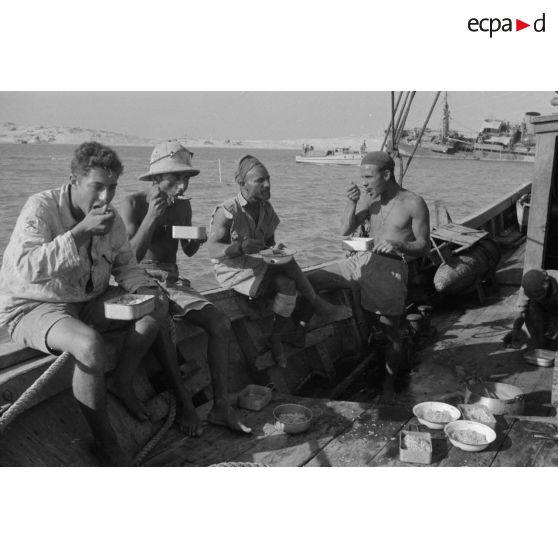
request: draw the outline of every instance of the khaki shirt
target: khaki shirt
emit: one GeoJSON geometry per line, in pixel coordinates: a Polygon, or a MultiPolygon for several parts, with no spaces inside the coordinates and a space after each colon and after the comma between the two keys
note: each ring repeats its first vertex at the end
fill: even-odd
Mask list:
{"type": "Polygon", "coordinates": [[[113,228],[106,235],[94,235],[90,246],[86,244],[78,249],[70,231],[77,223],[70,211],[69,184],[61,188],[41,192],[30,197],[25,204],[19,216],[4,255],[0,275],[0,326],[8,324],[11,332],[21,315],[43,302],[70,303],[90,301],[108,289],[111,273],[119,285],[130,293],[141,287],[156,284],[139,266],[128,239],[122,219],[116,212],[113,228]]]}

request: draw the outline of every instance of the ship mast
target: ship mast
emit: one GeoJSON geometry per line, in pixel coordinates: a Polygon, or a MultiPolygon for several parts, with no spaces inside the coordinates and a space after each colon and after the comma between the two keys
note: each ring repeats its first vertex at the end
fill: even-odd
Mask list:
{"type": "Polygon", "coordinates": [[[450,118],[450,114],[449,107],[447,99],[447,92],[445,92],[443,111],[442,126],[441,130],[442,142],[448,137],[450,129],[450,123],[449,125],[450,118]]]}

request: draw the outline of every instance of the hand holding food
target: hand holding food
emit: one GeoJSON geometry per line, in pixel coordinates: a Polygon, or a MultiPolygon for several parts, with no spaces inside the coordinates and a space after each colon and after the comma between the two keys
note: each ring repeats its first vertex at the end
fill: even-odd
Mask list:
{"type": "Polygon", "coordinates": [[[353,182],[351,182],[351,186],[348,188],[346,196],[352,201],[356,203],[360,198],[361,193],[359,187],[353,182]]]}

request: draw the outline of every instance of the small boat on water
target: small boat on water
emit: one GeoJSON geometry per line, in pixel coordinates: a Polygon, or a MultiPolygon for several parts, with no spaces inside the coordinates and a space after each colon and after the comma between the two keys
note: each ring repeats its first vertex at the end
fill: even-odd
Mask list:
{"type": "MultiPolygon", "coordinates": [[[[522,393],[521,404],[513,398],[514,415],[497,415],[495,439],[482,451],[472,454],[449,444],[445,435],[425,430],[435,452],[422,463],[432,466],[495,466],[558,465],[554,442],[549,437],[557,423],[558,386],[553,369],[524,361],[521,351],[503,349],[501,339],[514,318],[516,297],[524,267],[543,267],[558,278],[558,243],[554,243],[556,224],[546,225],[555,186],[555,144],[558,138],[558,115],[536,119],[538,146],[534,183],[524,185],[453,227],[438,226],[438,239],[430,257],[410,262],[409,311],[415,313],[421,304],[431,303],[434,309],[428,327],[418,328],[409,319],[403,338],[407,368],[412,370],[393,407],[378,404],[373,380],[379,376],[382,339],[366,324],[355,305],[353,318],[340,323],[311,322],[304,346],[287,347],[288,368],[277,367],[266,343],[272,317],[269,307],[258,305],[233,292],[219,289],[204,293],[231,319],[234,334],[231,342],[230,373],[231,398],[257,387],[266,396],[261,405],[241,409],[241,415],[254,432],[250,437],[208,424],[200,438],[186,438],[172,423],[172,399],[156,379],[159,364],[154,360],[146,361],[136,380],[136,389],[149,408],[152,421],[137,422],[115,398],[109,395],[109,412],[123,447],[147,466],[266,466],[406,466],[411,452],[402,452],[402,439],[418,425],[412,409],[420,401],[439,401],[456,405],[475,395],[489,404],[505,381],[522,393]],[[470,230],[487,234],[501,252],[499,268],[493,274],[499,289],[479,272],[476,280],[485,297],[455,298],[436,295],[432,280],[445,255],[465,252],[475,244],[462,245],[470,230]],[[273,412],[282,404],[300,404],[306,408],[304,431],[290,435],[273,412]],[[527,238],[517,219],[517,201],[532,193],[527,238]]],[[[72,362],[67,362],[35,391],[10,425],[1,421],[21,401],[20,396],[55,362],[55,358],[5,341],[0,349],[0,466],[87,466],[99,464],[89,449],[91,435],[71,393],[72,362]]],[[[205,354],[205,333],[196,326],[177,323],[176,338],[184,379],[203,418],[211,406],[211,389],[205,354]]],[[[121,339],[113,333],[105,338],[113,366],[121,339]]],[[[325,294],[332,300],[353,303],[348,292],[338,291],[325,294]]]]}
{"type": "Polygon", "coordinates": [[[295,156],[295,163],[307,163],[319,165],[360,165],[362,158],[366,152],[366,142],[364,142],[359,150],[355,150],[348,147],[335,148],[324,151],[317,151],[310,145],[304,145],[302,154],[295,156]]]}
{"type": "Polygon", "coordinates": [[[398,145],[399,151],[403,156],[409,156],[414,153],[415,157],[430,158],[459,159],[486,160],[517,162],[534,162],[535,154],[535,140],[532,121],[540,113],[532,112],[527,112],[521,124],[511,124],[503,120],[493,119],[484,119],[476,136],[468,137],[450,129],[450,112],[446,93],[443,109],[442,124],[439,131],[426,129],[421,138],[419,129],[408,130],[404,131],[398,145]]]}

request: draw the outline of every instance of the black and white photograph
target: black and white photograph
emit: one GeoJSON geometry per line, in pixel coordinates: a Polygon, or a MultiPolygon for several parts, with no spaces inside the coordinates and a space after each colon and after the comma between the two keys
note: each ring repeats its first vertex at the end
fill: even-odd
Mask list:
{"type": "Polygon", "coordinates": [[[512,558],[550,553],[558,447],[558,97],[551,59],[556,51],[555,10],[550,2],[493,1],[372,3],[365,0],[264,3],[253,0],[149,3],[30,1],[3,7],[0,85],[0,515],[8,555],[104,556],[221,555],[244,557],[407,555],[419,558],[501,555],[512,558]]]}
{"type": "Polygon", "coordinates": [[[1,223],[0,320],[2,327],[0,464],[8,466],[210,466],[347,467],[408,465],[453,466],[555,466],[556,408],[555,351],[558,347],[558,255],[554,229],[554,147],[558,131],[554,92],[382,92],[6,92],[1,94],[1,223]]]}

